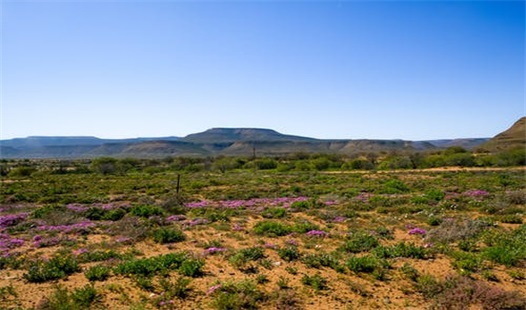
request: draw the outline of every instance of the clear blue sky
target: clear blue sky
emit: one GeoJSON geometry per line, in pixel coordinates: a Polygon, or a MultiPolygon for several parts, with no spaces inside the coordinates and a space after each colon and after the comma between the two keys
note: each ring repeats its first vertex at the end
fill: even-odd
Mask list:
{"type": "Polygon", "coordinates": [[[1,139],[36,135],[83,135],[110,138],[165,136],[183,136],[215,127],[250,127],[271,128],[283,133],[321,138],[426,139],[494,136],[525,114],[525,1],[228,1],[17,1],[4,0],[2,4],[1,139]]]}

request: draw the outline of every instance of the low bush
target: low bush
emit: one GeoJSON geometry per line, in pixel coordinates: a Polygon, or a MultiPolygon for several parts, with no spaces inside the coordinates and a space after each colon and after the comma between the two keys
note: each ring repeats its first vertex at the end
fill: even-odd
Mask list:
{"type": "Polygon", "coordinates": [[[518,228],[510,232],[504,231],[486,235],[485,238],[485,242],[488,246],[483,251],[483,256],[488,259],[494,262],[508,266],[518,266],[522,264],[526,261],[526,241],[526,225],[524,224],[518,228]]]}
{"type": "Polygon", "coordinates": [[[304,263],[309,267],[312,268],[329,267],[336,270],[340,270],[341,268],[338,257],[336,255],[329,253],[319,253],[315,254],[310,254],[303,256],[302,261],[304,263]]]}
{"type": "Polygon", "coordinates": [[[28,272],[23,275],[25,279],[32,283],[38,283],[65,278],[66,277],[76,272],[80,271],[80,267],[76,258],[70,255],[57,255],[48,261],[42,260],[38,260],[30,262],[28,272]]]}
{"type": "Polygon", "coordinates": [[[179,229],[177,228],[173,228],[161,227],[154,230],[153,230],[152,234],[152,238],[154,242],[162,244],[171,243],[181,242],[185,240],[186,238],[185,234],[179,229]]]}
{"type": "Polygon", "coordinates": [[[271,237],[280,236],[284,236],[289,234],[292,232],[292,228],[289,226],[280,222],[268,220],[260,221],[254,225],[253,230],[257,235],[263,235],[271,237]]]}
{"type": "Polygon", "coordinates": [[[307,275],[304,275],[301,280],[301,281],[304,285],[312,287],[315,291],[324,290],[328,289],[329,288],[327,283],[328,281],[318,273],[316,274],[311,276],[307,275]]]}
{"type": "Polygon", "coordinates": [[[136,205],[132,207],[131,208],[129,212],[130,214],[136,216],[146,218],[153,216],[160,216],[164,214],[164,210],[161,207],[153,205],[136,205]]]}
{"type": "Polygon", "coordinates": [[[111,259],[119,259],[123,257],[124,256],[120,254],[114,250],[95,250],[89,251],[90,250],[87,251],[82,253],[77,256],[77,258],[80,263],[105,261],[111,259]]]}
{"type": "Polygon", "coordinates": [[[165,273],[169,271],[178,269],[189,257],[188,253],[184,252],[180,252],[176,253],[172,253],[156,256],[150,258],[134,259],[128,261],[122,262],[116,266],[113,270],[115,274],[128,276],[139,275],[149,277],[159,273],[165,273]]]}
{"type": "Polygon", "coordinates": [[[266,257],[263,248],[259,247],[252,247],[250,248],[241,249],[232,254],[228,259],[231,264],[237,268],[241,270],[245,268],[247,264],[251,261],[256,261],[262,259],[266,257]]]}
{"type": "Polygon", "coordinates": [[[111,272],[111,268],[103,265],[96,265],[87,269],[84,273],[85,277],[90,281],[104,281],[109,277],[111,272]]]}
{"type": "Polygon", "coordinates": [[[284,218],[287,214],[287,210],[281,207],[274,207],[272,208],[268,208],[264,210],[263,211],[261,214],[264,218],[284,218]]]}
{"type": "Polygon", "coordinates": [[[264,294],[260,291],[258,289],[255,283],[249,280],[245,280],[238,282],[227,282],[218,284],[209,289],[208,295],[212,295],[213,299],[211,305],[212,308],[220,310],[241,309],[258,309],[258,303],[264,299],[264,294]]]}
{"type": "Polygon", "coordinates": [[[373,252],[377,256],[381,258],[390,258],[403,257],[410,258],[423,259],[427,258],[427,252],[425,248],[421,246],[417,246],[412,243],[406,243],[402,241],[393,246],[379,246],[375,248],[373,252]]]}
{"type": "Polygon", "coordinates": [[[371,255],[361,256],[362,257],[353,256],[349,258],[346,262],[347,267],[352,271],[356,273],[360,272],[371,273],[376,269],[382,267],[380,260],[374,256],[371,255]]]}
{"type": "Polygon", "coordinates": [[[293,261],[299,259],[301,254],[300,253],[297,246],[292,245],[288,245],[284,247],[279,249],[278,250],[278,254],[283,260],[288,261],[293,261]]]}
{"type": "Polygon", "coordinates": [[[368,251],[378,246],[379,242],[376,237],[366,233],[362,232],[356,232],[349,236],[341,248],[344,252],[357,253],[368,251]]]}
{"type": "Polygon", "coordinates": [[[88,284],[83,287],[75,289],[71,292],[66,288],[60,285],[57,285],[51,296],[47,297],[44,301],[40,303],[38,309],[47,310],[59,310],[82,309],[90,309],[95,304],[101,301],[102,297],[101,295],[92,284],[88,284]]]}
{"type": "Polygon", "coordinates": [[[191,277],[197,277],[202,275],[203,274],[203,270],[202,269],[205,264],[205,261],[201,259],[189,258],[182,262],[178,269],[178,271],[181,275],[191,277]]]}
{"type": "Polygon", "coordinates": [[[286,289],[281,289],[274,292],[271,297],[273,302],[274,309],[279,310],[299,310],[304,309],[304,307],[302,299],[295,290],[284,288],[286,289]]]}

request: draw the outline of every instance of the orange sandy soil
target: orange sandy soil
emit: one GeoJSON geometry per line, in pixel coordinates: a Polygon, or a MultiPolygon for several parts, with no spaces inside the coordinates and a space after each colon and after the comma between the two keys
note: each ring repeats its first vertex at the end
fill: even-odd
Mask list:
{"type": "MultiPolygon", "coordinates": [[[[269,270],[256,263],[260,274],[265,274],[269,282],[257,285],[267,296],[280,289],[277,284],[280,278],[289,279],[288,286],[297,293],[301,301],[299,307],[290,309],[426,309],[432,304],[414,290],[413,285],[404,277],[399,269],[407,261],[420,272],[434,275],[441,279],[449,275],[458,273],[451,266],[450,259],[443,255],[436,255],[433,259],[423,260],[400,258],[391,260],[393,265],[384,281],[375,280],[370,274],[354,273],[346,269],[345,273],[339,273],[325,266],[318,269],[308,268],[302,261],[287,262],[281,259],[274,249],[266,248],[265,253],[275,266],[269,270]],[[317,292],[301,283],[302,275],[313,275],[319,273],[328,280],[329,289],[317,292]],[[289,267],[297,268],[297,274],[292,274],[285,269],[289,267]]],[[[214,223],[185,230],[186,241],[169,245],[156,244],[149,240],[136,243],[132,246],[144,255],[138,257],[149,257],[176,251],[187,250],[198,255],[203,255],[204,250],[200,245],[209,240],[220,240],[228,252],[205,256],[204,276],[192,279],[188,296],[182,300],[176,300],[173,309],[210,309],[213,297],[206,294],[207,290],[219,281],[237,281],[248,278],[255,280],[257,274],[245,274],[231,265],[226,258],[228,254],[237,249],[272,243],[282,247],[291,237],[270,238],[257,236],[251,232],[251,228],[261,217],[242,216],[232,218],[230,223],[214,223]],[[243,224],[245,231],[233,231],[228,228],[237,222],[243,224]]],[[[39,284],[29,283],[23,278],[24,270],[9,270],[0,270],[0,287],[14,286],[16,293],[16,297],[6,294],[0,295],[0,309],[35,308],[47,297],[51,295],[57,283],[71,290],[86,285],[88,281],[82,272],[71,275],[67,279],[39,284]]],[[[94,283],[103,299],[93,308],[118,309],[155,309],[153,304],[145,301],[156,297],[149,292],[139,289],[129,278],[112,275],[108,280],[94,283]]],[[[292,238],[299,242],[300,252],[304,254],[320,251],[330,252],[342,244],[343,236],[351,226],[362,227],[371,223],[372,219],[366,219],[362,216],[345,223],[333,224],[330,237],[314,239],[299,235],[292,238]]],[[[494,270],[499,282],[488,283],[507,290],[516,290],[526,295],[526,280],[513,280],[506,272],[506,268],[497,266],[494,270]]],[[[100,248],[105,244],[114,244],[114,249],[123,253],[131,246],[115,245],[111,236],[96,231],[84,240],[79,241],[79,248],[100,248]]],[[[422,237],[409,235],[402,224],[384,225],[394,231],[394,240],[382,240],[382,244],[391,244],[403,240],[423,245],[422,237]]],[[[27,245],[20,249],[28,259],[52,256],[61,246],[37,249],[27,245]]],[[[393,221],[388,215],[379,215],[373,212],[369,215],[377,223],[393,221]]],[[[306,218],[316,223],[315,219],[301,213],[292,213],[286,221],[290,221],[297,217],[306,218]]],[[[262,309],[277,309],[273,301],[259,303],[262,309]]],[[[82,264],[83,270],[100,263],[82,264]]],[[[180,276],[173,271],[170,276],[175,279],[180,276]]]]}

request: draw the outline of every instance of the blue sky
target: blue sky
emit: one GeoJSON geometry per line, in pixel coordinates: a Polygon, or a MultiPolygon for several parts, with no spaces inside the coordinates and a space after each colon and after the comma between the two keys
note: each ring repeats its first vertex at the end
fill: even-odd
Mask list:
{"type": "Polygon", "coordinates": [[[4,1],[2,5],[2,89],[0,139],[38,135],[78,135],[114,138],[161,136],[183,136],[215,127],[250,127],[271,128],[283,133],[321,138],[341,138],[400,139],[415,140],[468,137],[490,137],[506,129],[525,113],[525,1],[519,1],[153,1],[4,1]]]}

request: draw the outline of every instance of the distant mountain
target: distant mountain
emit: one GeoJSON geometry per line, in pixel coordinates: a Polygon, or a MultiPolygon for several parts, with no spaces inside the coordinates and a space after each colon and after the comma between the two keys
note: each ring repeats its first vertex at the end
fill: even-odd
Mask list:
{"type": "Polygon", "coordinates": [[[446,148],[454,146],[459,146],[464,148],[465,149],[469,150],[473,149],[486,142],[490,139],[488,138],[464,138],[462,139],[451,139],[431,140],[425,141],[439,148],[446,148]]]}
{"type": "Polygon", "coordinates": [[[52,146],[99,146],[108,143],[134,143],[148,141],[155,141],[159,140],[170,141],[176,141],[180,139],[179,137],[164,137],[142,138],[118,139],[101,139],[96,137],[86,136],[31,136],[26,138],[17,138],[6,140],[0,140],[0,145],[3,147],[26,148],[30,148],[52,146]]]}
{"type": "Polygon", "coordinates": [[[189,135],[181,139],[183,141],[198,143],[231,143],[241,141],[266,141],[270,142],[283,141],[317,141],[317,139],[290,135],[286,135],[270,129],[250,128],[213,128],[203,132],[189,135]]]}
{"type": "Polygon", "coordinates": [[[343,139],[336,140],[322,139],[283,134],[271,129],[251,128],[213,128],[203,132],[192,134],[182,138],[174,137],[119,139],[102,139],[94,137],[34,137],[0,140],[0,158],[92,158],[104,156],[118,157],[153,158],[160,158],[168,156],[215,156],[219,155],[232,156],[251,156],[255,150],[259,156],[270,155],[284,155],[301,152],[306,153],[317,153],[354,154],[366,152],[395,151],[421,151],[445,148],[451,146],[460,146],[471,149],[488,140],[484,138],[468,139],[416,141],[395,140],[343,139]]]}
{"type": "Polygon", "coordinates": [[[517,121],[509,128],[503,132],[499,133],[484,144],[480,145],[480,147],[491,151],[496,151],[514,148],[522,147],[526,147],[526,117],[522,117],[517,121]]]}
{"type": "Polygon", "coordinates": [[[23,148],[32,147],[57,146],[69,146],[92,145],[102,145],[105,140],[94,137],[84,136],[76,137],[72,136],[68,137],[54,136],[31,136],[26,138],[17,138],[9,140],[2,140],[1,145],[5,147],[23,148]]]}

